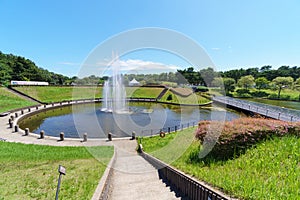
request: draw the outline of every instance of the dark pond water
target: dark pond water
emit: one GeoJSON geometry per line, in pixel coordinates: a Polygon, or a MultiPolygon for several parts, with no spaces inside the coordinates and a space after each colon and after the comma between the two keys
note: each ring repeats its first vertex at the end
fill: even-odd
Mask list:
{"type": "Polygon", "coordinates": [[[228,121],[240,117],[239,113],[232,111],[225,110],[224,108],[213,106],[203,108],[197,107],[189,107],[157,104],[153,103],[130,103],[129,105],[132,112],[127,114],[106,113],[101,111],[101,104],[89,104],[64,107],[42,112],[21,121],[19,125],[22,129],[29,128],[31,132],[39,134],[40,130],[44,130],[46,135],[55,136],[59,136],[59,132],[64,132],[66,137],[71,137],[75,138],[82,137],[83,133],[88,133],[88,138],[107,138],[107,133],[111,132],[114,137],[120,137],[131,136],[132,131],[135,131],[137,136],[140,135],[149,135],[158,133],[161,130],[165,131],[172,130],[179,129],[183,126],[184,127],[196,125],[199,120],[219,120],[228,121]]]}

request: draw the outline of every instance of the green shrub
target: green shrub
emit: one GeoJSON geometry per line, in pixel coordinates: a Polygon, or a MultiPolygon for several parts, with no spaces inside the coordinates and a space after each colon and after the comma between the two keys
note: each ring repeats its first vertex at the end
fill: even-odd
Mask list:
{"type": "Polygon", "coordinates": [[[269,95],[270,94],[264,91],[254,91],[250,93],[252,94],[251,95],[254,97],[268,97],[269,95]]]}
{"type": "Polygon", "coordinates": [[[290,95],[282,94],[281,96],[280,94],[280,99],[283,100],[290,100],[291,95],[290,97],[290,95]]]}
{"type": "Polygon", "coordinates": [[[243,94],[247,93],[250,94],[250,90],[248,89],[243,89],[245,88],[242,89],[238,89],[236,90],[237,94],[243,94]]]}
{"type": "Polygon", "coordinates": [[[173,100],[172,94],[169,94],[167,98],[167,101],[169,101],[173,100]]]}
{"type": "Polygon", "coordinates": [[[237,89],[236,92],[238,97],[243,97],[248,98],[252,97],[252,96],[249,89],[237,89]]]}
{"type": "Polygon", "coordinates": [[[270,99],[278,99],[278,95],[274,93],[271,94],[267,97],[270,99]]]}
{"type": "Polygon", "coordinates": [[[218,130],[220,126],[224,126],[218,139],[214,147],[210,153],[211,156],[217,159],[229,159],[241,154],[245,152],[245,150],[259,142],[274,136],[283,136],[289,134],[300,136],[300,123],[294,123],[286,122],[275,120],[259,118],[241,118],[228,122],[223,123],[218,121],[203,121],[199,122],[195,137],[203,143],[204,139],[208,142],[210,141],[214,142],[215,134],[207,134],[215,132],[214,130],[218,130]]]}

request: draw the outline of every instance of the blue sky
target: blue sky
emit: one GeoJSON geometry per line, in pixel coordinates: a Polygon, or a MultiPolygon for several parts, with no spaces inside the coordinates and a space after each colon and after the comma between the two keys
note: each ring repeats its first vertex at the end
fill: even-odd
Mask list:
{"type": "MultiPolygon", "coordinates": [[[[147,27],[157,27],[175,30],[191,38],[203,47],[215,64],[217,70],[221,71],[238,68],[259,67],[266,65],[272,65],[274,69],[282,65],[300,66],[300,1],[294,0],[283,1],[279,0],[250,1],[228,0],[203,0],[185,1],[172,0],[156,1],[152,0],[104,1],[89,0],[85,1],[73,0],[63,1],[53,0],[49,1],[27,0],[0,0],[0,17],[1,21],[0,36],[0,51],[23,56],[32,60],[39,66],[55,72],[70,76],[77,75],[81,64],[95,47],[112,36],[131,29],[147,27]]],[[[125,62],[129,60],[133,61],[157,63],[172,66],[189,67],[187,63],[175,56],[165,55],[158,52],[142,51],[127,55],[121,59],[125,62]]]]}

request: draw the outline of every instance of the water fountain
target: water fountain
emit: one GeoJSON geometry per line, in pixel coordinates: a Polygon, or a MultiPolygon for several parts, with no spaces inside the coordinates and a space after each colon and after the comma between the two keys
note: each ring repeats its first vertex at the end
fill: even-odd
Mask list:
{"type": "Polygon", "coordinates": [[[114,59],[114,61],[111,66],[112,70],[112,76],[106,81],[105,81],[103,89],[103,104],[101,110],[101,111],[106,112],[112,112],[120,114],[123,114],[130,113],[127,103],[126,98],[126,94],[125,85],[124,87],[122,76],[119,69],[120,66],[118,57],[116,56],[114,59]]]}

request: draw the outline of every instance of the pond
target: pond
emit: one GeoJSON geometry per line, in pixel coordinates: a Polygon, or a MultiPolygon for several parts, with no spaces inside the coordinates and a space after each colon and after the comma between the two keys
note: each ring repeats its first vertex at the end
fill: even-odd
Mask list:
{"type": "Polygon", "coordinates": [[[129,103],[130,113],[125,114],[121,114],[102,112],[100,103],[68,106],[43,111],[20,121],[19,125],[21,129],[29,128],[30,131],[34,133],[39,134],[41,130],[44,130],[46,135],[59,137],[60,132],[64,132],[65,137],[77,138],[82,136],[84,133],[88,133],[88,138],[107,138],[107,135],[110,131],[114,137],[122,137],[131,136],[132,131],[135,131],[137,136],[142,136],[156,134],[162,130],[166,132],[188,126],[197,125],[198,120],[218,120],[229,121],[240,117],[240,113],[233,111],[226,110],[222,107],[210,106],[206,107],[184,106],[167,105],[154,103],[143,103],[129,103]]]}

